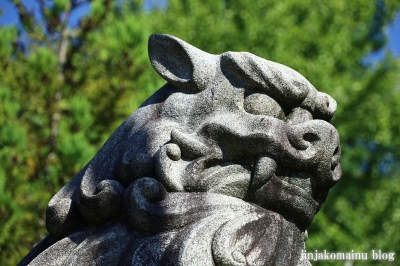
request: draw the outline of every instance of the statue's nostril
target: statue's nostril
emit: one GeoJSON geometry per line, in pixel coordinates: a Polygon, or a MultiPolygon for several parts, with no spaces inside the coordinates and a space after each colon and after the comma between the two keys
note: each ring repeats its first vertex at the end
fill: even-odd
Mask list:
{"type": "Polygon", "coordinates": [[[320,140],[319,136],[317,134],[311,133],[306,133],[303,135],[303,139],[306,141],[310,142],[314,142],[320,140]]]}

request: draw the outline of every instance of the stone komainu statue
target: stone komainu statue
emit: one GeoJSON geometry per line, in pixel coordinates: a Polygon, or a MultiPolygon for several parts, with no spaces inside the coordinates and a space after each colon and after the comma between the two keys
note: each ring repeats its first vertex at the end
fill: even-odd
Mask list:
{"type": "Polygon", "coordinates": [[[306,237],[306,229],[325,200],[329,190],[341,176],[339,136],[334,127],[329,123],[336,109],[336,102],[327,94],[319,92],[302,76],[292,69],[245,52],[227,52],[220,55],[208,54],[174,37],[166,35],[151,35],[149,42],[149,55],[153,67],[167,82],[120,126],[91,161],[49,201],[46,216],[47,229],[51,233],[21,261],[19,265],[169,265],[173,266],[244,265],[311,265],[300,257],[306,237]]]}

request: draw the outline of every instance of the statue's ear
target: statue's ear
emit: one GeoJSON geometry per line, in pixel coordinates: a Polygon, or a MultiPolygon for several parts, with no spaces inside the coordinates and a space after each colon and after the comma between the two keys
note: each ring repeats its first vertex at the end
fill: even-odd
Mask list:
{"type": "Polygon", "coordinates": [[[197,92],[204,90],[207,86],[214,78],[219,57],[202,51],[175,37],[169,35],[157,34],[152,34],[149,39],[149,43],[148,47],[150,60],[152,65],[159,75],[175,86],[186,91],[197,92]]]}

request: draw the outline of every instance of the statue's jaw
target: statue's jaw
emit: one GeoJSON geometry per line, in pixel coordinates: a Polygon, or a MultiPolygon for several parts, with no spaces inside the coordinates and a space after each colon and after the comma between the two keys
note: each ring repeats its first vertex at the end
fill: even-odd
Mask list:
{"type": "Polygon", "coordinates": [[[325,200],[329,190],[340,177],[341,172],[338,160],[340,156],[339,139],[336,130],[327,122],[320,120],[308,121],[289,126],[284,122],[274,118],[262,116],[236,116],[230,117],[214,115],[212,119],[208,120],[195,131],[189,134],[184,133],[176,129],[171,131],[171,141],[160,148],[155,161],[156,174],[155,178],[163,184],[169,192],[205,192],[222,194],[245,200],[277,213],[297,225],[303,230],[309,225],[325,200]]]}
{"type": "Polygon", "coordinates": [[[314,199],[309,192],[295,185],[291,184],[280,178],[275,176],[255,193],[256,203],[265,208],[276,212],[282,215],[286,219],[296,224],[300,229],[305,230],[312,220],[314,216],[320,208],[321,204],[314,199]]]}
{"type": "MultiPolygon", "coordinates": [[[[258,157],[252,162],[224,162],[212,155],[199,158],[191,161],[180,158],[174,162],[168,155],[162,156],[163,152],[167,153],[168,149],[163,147],[159,155],[158,162],[161,166],[156,168],[161,170],[157,171],[157,179],[165,186],[167,191],[174,192],[200,192],[215,193],[230,196],[256,204],[264,208],[275,212],[281,215],[286,219],[294,223],[303,230],[308,226],[324,201],[327,194],[328,190],[321,195],[322,188],[319,190],[319,194],[313,192],[319,188],[313,185],[312,179],[317,179],[316,173],[313,174],[305,172],[289,172],[286,169],[286,176],[279,168],[274,160],[267,156],[262,156],[258,157]],[[317,198],[312,197],[318,194],[317,198]]],[[[166,144],[171,146],[176,144],[166,144]]]]}
{"type": "MultiPolygon", "coordinates": [[[[261,187],[256,186],[257,173],[251,165],[228,163],[217,165],[205,169],[197,179],[197,185],[198,191],[202,191],[221,194],[235,197],[258,205],[264,208],[275,212],[281,215],[286,219],[296,224],[300,229],[305,230],[312,221],[314,216],[318,212],[328,193],[327,189],[324,190],[314,186],[312,180],[316,178],[314,174],[302,172],[303,173],[291,173],[291,176],[278,175],[270,169],[270,177],[264,179],[261,187]],[[318,189],[318,193],[313,192],[318,189]]],[[[192,185],[189,190],[193,190],[195,186],[192,185]]]]}

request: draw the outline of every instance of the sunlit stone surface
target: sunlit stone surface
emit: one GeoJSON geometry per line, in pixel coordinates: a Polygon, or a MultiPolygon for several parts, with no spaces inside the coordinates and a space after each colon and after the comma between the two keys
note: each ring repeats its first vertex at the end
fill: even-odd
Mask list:
{"type": "Polygon", "coordinates": [[[47,211],[47,228],[50,234],[21,261],[20,265],[194,265],[310,265],[308,261],[300,260],[306,237],[306,229],[326,198],[329,190],[341,176],[339,136],[335,128],[329,123],[336,109],[336,102],[327,94],[319,92],[301,75],[288,67],[263,59],[249,53],[227,52],[220,55],[208,54],[174,37],[166,35],[151,35],[149,42],[149,55],[153,67],[167,82],[120,126],[91,161],[50,200],[47,211]]]}

